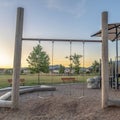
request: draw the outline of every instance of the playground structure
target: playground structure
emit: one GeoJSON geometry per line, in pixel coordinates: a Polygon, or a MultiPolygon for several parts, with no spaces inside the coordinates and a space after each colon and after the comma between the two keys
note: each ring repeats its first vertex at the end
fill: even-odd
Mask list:
{"type": "MultiPolygon", "coordinates": [[[[120,70],[120,66],[118,52],[119,51],[118,46],[118,41],[120,38],[119,34],[120,36],[120,23],[111,23],[113,24],[108,24],[108,40],[112,41],[113,42],[117,42],[115,43],[116,45],[116,50],[115,61],[112,61],[112,59],[110,59],[110,68],[109,66],[110,70],[110,82],[111,88],[118,89],[119,89],[120,83],[119,84],[120,70]]],[[[100,29],[99,31],[91,36],[92,37],[96,36],[97,37],[101,37],[102,36],[101,32],[102,33],[100,29]]]]}
{"type": "MultiPolygon", "coordinates": [[[[24,40],[41,41],[61,42],[78,42],[82,42],[84,44],[86,42],[93,42],[102,43],[102,91],[101,102],[102,108],[105,108],[112,104],[116,104],[116,101],[113,101],[109,100],[108,92],[109,84],[109,74],[108,57],[108,23],[108,14],[107,12],[103,12],[102,15],[102,28],[101,32],[102,40],[85,40],[67,39],[58,39],[34,38],[24,38],[22,37],[23,29],[23,23],[24,9],[22,8],[18,8],[17,11],[16,32],[15,39],[14,59],[13,73],[12,86],[12,100],[10,101],[0,100],[0,107],[10,107],[14,109],[19,108],[19,90],[20,68],[21,60],[22,42],[24,40]]],[[[117,100],[117,104],[119,103],[117,100]]]]}

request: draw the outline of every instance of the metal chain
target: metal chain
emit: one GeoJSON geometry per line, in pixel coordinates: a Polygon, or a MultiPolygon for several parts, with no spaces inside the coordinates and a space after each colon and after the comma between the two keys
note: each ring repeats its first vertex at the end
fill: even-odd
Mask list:
{"type": "Polygon", "coordinates": [[[85,47],[85,43],[83,41],[83,90],[82,94],[84,97],[85,92],[84,91],[84,85],[85,75],[84,71],[85,63],[85,49],[84,51],[85,47]]]}

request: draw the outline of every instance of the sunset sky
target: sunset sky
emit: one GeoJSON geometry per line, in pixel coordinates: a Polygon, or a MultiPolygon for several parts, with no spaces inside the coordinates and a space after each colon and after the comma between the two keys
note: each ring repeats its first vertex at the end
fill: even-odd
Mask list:
{"type": "MultiPolygon", "coordinates": [[[[96,32],[101,28],[101,12],[106,11],[110,12],[109,13],[109,23],[119,23],[120,21],[120,13],[119,15],[120,7],[119,8],[120,1],[118,0],[114,0],[116,1],[110,0],[0,0],[0,68],[7,67],[13,67],[14,47],[15,36],[16,18],[16,13],[17,7],[23,7],[24,9],[24,18],[23,37],[42,38],[64,38],[87,39],[101,39],[99,38],[92,38],[89,36],[96,32]]],[[[70,55],[70,43],[66,42],[65,43],[59,42],[58,43],[54,43],[54,64],[60,64],[60,63],[67,66],[69,62],[65,57],[70,55]]],[[[85,66],[89,66],[94,60],[98,60],[101,56],[101,44],[95,43],[85,43],[85,66]]],[[[21,61],[22,67],[28,66],[27,65],[26,59],[30,52],[31,52],[32,48],[38,44],[38,42],[26,41],[23,42],[22,57],[22,63],[21,61]]],[[[79,54],[83,55],[83,44],[81,43],[73,43],[72,46],[72,54],[76,53],[79,54]]],[[[41,44],[44,50],[49,54],[49,55],[51,59],[52,53],[52,43],[50,42],[41,42],[41,44]]],[[[109,51],[109,56],[113,58],[115,58],[115,43],[110,42],[109,47],[110,53],[109,51]]],[[[82,57],[81,59],[81,66],[82,64],[82,57]]]]}

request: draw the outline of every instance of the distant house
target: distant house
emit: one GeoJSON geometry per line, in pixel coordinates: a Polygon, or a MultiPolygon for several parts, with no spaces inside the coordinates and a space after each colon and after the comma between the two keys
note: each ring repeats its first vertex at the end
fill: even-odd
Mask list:
{"type": "Polygon", "coordinates": [[[86,68],[81,67],[80,70],[80,72],[86,72],[86,68]]]}
{"type": "Polygon", "coordinates": [[[5,73],[5,69],[4,68],[0,68],[0,74],[4,74],[5,73]]]}
{"type": "Polygon", "coordinates": [[[49,70],[51,74],[52,73],[59,74],[60,65],[54,65],[52,66],[53,65],[49,66],[49,70]]]}
{"type": "Polygon", "coordinates": [[[13,69],[11,68],[0,68],[0,74],[12,74],[13,73],[13,69]]]}
{"type": "Polygon", "coordinates": [[[23,67],[25,68],[21,68],[21,74],[29,74],[30,73],[30,69],[27,67],[23,67]]]}
{"type": "Polygon", "coordinates": [[[70,68],[66,67],[64,71],[65,75],[66,74],[70,73],[70,68]]]}
{"type": "Polygon", "coordinates": [[[90,67],[84,68],[80,68],[80,73],[88,73],[88,74],[92,72],[93,71],[93,67],[91,65],[90,67]]]}
{"type": "Polygon", "coordinates": [[[75,72],[75,70],[73,68],[71,71],[69,67],[66,67],[64,73],[67,74],[71,74],[69,73],[74,74],[75,72]]]}
{"type": "Polygon", "coordinates": [[[7,68],[9,69],[5,69],[5,73],[8,74],[12,74],[13,73],[13,69],[11,68],[7,68]]]}

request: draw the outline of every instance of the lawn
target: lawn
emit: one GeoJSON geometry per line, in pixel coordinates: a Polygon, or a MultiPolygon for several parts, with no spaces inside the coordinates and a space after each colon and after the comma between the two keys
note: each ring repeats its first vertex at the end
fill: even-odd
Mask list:
{"type": "MultiPolygon", "coordinates": [[[[63,77],[74,77],[76,80],[76,82],[85,82],[87,79],[88,78],[95,76],[96,75],[86,75],[82,76],[84,75],[81,75],[77,76],[79,75],[73,76],[74,75],[70,76],[67,76],[63,75],[65,76],[59,75],[40,75],[40,84],[59,84],[64,82],[60,79],[63,77]]],[[[24,78],[25,80],[25,85],[37,85],[38,83],[38,75],[36,74],[29,74],[25,75],[21,75],[20,78],[24,78]]],[[[0,88],[1,88],[5,87],[10,86],[8,82],[8,79],[12,78],[12,75],[0,75],[0,88]]]]}

